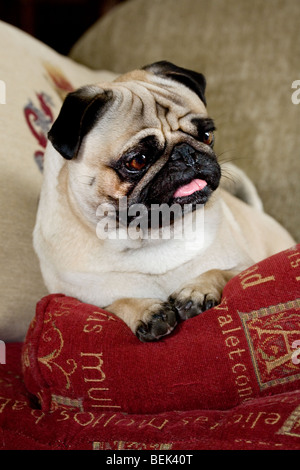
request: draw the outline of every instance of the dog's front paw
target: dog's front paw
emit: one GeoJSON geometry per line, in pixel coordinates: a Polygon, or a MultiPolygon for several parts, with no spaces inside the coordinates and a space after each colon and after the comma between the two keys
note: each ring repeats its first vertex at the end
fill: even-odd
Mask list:
{"type": "Polygon", "coordinates": [[[139,325],[136,331],[136,336],[143,342],[147,342],[154,341],[159,339],[163,336],[168,335],[175,327],[177,323],[176,312],[168,302],[162,303],[156,303],[150,306],[145,312],[143,316],[143,320],[139,322],[139,325]]]}
{"type": "Polygon", "coordinates": [[[175,292],[169,297],[169,301],[181,319],[184,320],[191,318],[198,315],[203,312],[219,304],[221,299],[221,293],[217,289],[213,289],[207,292],[203,292],[197,285],[192,285],[184,287],[180,290],[175,292]]]}

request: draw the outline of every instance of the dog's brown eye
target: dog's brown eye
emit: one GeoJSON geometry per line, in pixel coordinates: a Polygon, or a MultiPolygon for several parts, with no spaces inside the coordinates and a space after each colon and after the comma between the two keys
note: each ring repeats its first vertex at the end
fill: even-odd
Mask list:
{"type": "Polygon", "coordinates": [[[213,144],[214,140],[214,135],[213,131],[208,131],[203,134],[203,138],[202,140],[204,144],[212,146],[211,145],[213,144]]]}
{"type": "Polygon", "coordinates": [[[139,171],[143,169],[146,166],[147,160],[146,156],[142,154],[139,154],[132,159],[126,163],[127,168],[133,171],[139,171]]]}

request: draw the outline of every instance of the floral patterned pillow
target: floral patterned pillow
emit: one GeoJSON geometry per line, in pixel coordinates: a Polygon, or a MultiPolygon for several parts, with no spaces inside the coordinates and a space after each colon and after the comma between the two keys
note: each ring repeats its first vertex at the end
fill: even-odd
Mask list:
{"type": "Polygon", "coordinates": [[[11,341],[24,339],[30,320],[34,314],[36,302],[47,293],[42,280],[37,259],[32,248],[32,234],[42,178],[43,156],[47,142],[47,133],[61,106],[64,96],[70,91],[84,84],[110,80],[115,77],[112,73],[90,70],[57,53],[37,40],[4,22],[0,22],[0,115],[1,137],[0,176],[1,180],[0,193],[1,222],[0,227],[0,279],[1,293],[0,316],[0,340],[11,341]]]}

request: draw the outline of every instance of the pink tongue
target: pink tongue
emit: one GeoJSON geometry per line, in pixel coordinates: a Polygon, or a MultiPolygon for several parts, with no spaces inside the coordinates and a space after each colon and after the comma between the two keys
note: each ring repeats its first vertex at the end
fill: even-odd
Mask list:
{"type": "Polygon", "coordinates": [[[177,189],[173,196],[174,198],[188,196],[194,193],[194,192],[202,190],[207,184],[206,181],[199,179],[194,179],[189,183],[177,189]]]}

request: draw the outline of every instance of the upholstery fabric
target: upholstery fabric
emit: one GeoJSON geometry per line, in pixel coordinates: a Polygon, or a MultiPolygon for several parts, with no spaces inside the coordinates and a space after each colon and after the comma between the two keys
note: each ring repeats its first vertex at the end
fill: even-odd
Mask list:
{"type": "Polygon", "coordinates": [[[265,260],[232,279],[225,289],[223,300],[219,306],[197,317],[181,323],[172,335],[156,343],[140,343],[121,320],[102,310],[61,295],[47,296],[40,301],[24,344],[7,344],[7,364],[0,365],[0,448],[7,449],[76,449],[113,450],[248,449],[300,449],[299,421],[300,411],[300,319],[299,314],[300,244],[293,248],[265,260]]]}
{"type": "Polygon", "coordinates": [[[147,450],[158,451],[183,450],[299,450],[300,446],[299,418],[300,410],[300,392],[297,390],[247,401],[229,410],[215,410],[197,409],[186,411],[172,411],[153,414],[127,414],[116,409],[112,411],[103,410],[83,411],[77,408],[61,404],[50,412],[43,411],[29,395],[23,383],[20,362],[21,344],[15,343],[7,345],[8,364],[0,367],[0,450],[7,450],[147,450]]]}

